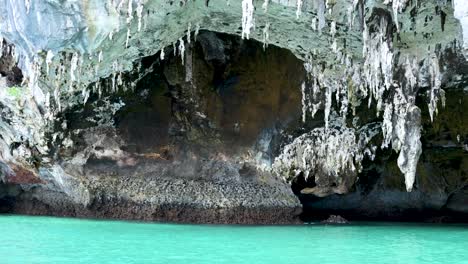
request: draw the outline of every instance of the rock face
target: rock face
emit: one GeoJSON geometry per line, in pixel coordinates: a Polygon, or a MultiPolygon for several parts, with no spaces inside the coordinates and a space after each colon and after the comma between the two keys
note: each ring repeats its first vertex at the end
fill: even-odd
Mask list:
{"type": "MultiPolygon", "coordinates": [[[[467,127],[466,117],[468,93],[462,89],[453,88],[447,91],[447,108],[443,109],[435,120],[431,123],[427,110],[422,112],[423,117],[422,144],[422,155],[418,163],[415,187],[412,192],[407,192],[400,172],[396,165],[396,154],[389,151],[379,151],[375,160],[365,162],[363,171],[359,175],[352,192],[342,195],[331,195],[324,198],[298,193],[304,206],[304,218],[309,219],[322,218],[334,213],[339,214],[348,219],[356,219],[365,220],[372,219],[418,221],[440,221],[436,219],[447,221],[467,221],[467,210],[466,212],[468,172],[468,153],[465,147],[459,145],[466,143],[461,141],[462,135],[466,135],[467,127]]],[[[303,181],[296,181],[299,186],[293,187],[300,189],[310,184],[303,181]]]]}
{"type": "Polygon", "coordinates": [[[468,197],[467,162],[468,145],[467,86],[467,13],[462,1],[357,0],[187,1],[126,0],[115,1],[0,0],[0,212],[220,223],[296,223],[303,203],[304,219],[338,214],[348,218],[422,219],[448,215],[458,219],[466,218],[468,197]]]}
{"type": "MultiPolygon", "coordinates": [[[[85,105],[64,112],[60,129],[70,142],[55,151],[61,160],[54,166],[40,168],[38,174],[10,164],[13,173],[2,176],[7,189],[20,185],[22,190],[12,196],[4,193],[5,203],[12,202],[11,213],[52,214],[86,217],[104,217],[184,222],[257,224],[262,223],[293,223],[298,221],[301,205],[288,184],[264,168],[270,166],[280,142],[280,131],[298,120],[300,113],[300,91],[296,89],[305,75],[300,61],[287,51],[275,48],[263,51],[260,43],[243,42],[236,38],[202,31],[198,36],[198,41],[189,45],[184,66],[177,56],[162,61],[156,56],[143,58],[142,62],[125,79],[138,75],[140,79],[133,91],[91,97],[85,105]],[[213,45],[223,50],[212,50],[213,45]],[[266,74],[273,74],[272,78],[267,78],[266,74]]],[[[104,85],[110,80],[102,80],[104,85]]]]}

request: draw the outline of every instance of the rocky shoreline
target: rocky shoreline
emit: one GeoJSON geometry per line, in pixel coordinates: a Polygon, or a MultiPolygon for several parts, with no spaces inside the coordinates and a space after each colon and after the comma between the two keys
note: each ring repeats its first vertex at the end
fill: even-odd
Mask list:
{"type": "Polygon", "coordinates": [[[143,221],[180,223],[189,224],[231,224],[254,225],[283,225],[300,224],[304,222],[298,218],[302,208],[282,208],[278,207],[270,208],[247,208],[243,207],[235,208],[199,209],[193,207],[189,205],[161,205],[156,207],[149,205],[131,203],[120,201],[109,202],[105,205],[101,205],[96,208],[86,208],[76,205],[70,205],[64,208],[53,208],[49,205],[40,202],[36,200],[27,200],[25,201],[16,201],[13,209],[7,213],[12,214],[42,216],[73,217],[79,218],[129,220],[143,221]]]}

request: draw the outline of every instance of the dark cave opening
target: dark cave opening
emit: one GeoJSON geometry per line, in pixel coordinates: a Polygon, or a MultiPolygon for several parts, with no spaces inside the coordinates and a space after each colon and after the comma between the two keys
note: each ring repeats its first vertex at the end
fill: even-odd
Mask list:
{"type": "MultiPolygon", "coordinates": [[[[408,222],[447,223],[468,223],[468,215],[465,210],[467,187],[466,174],[458,166],[466,166],[467,155],[461,152],[448,149],[436,149],[426,148],[421,160],[415,186],[412,192],[405,192],[404,179],[397,167],[398,154],[392,150],[386,149],[377,151],[376,160],[364,159],[363,170],[360,174],[352,190],[346,194],[335,194],[325,197],[317,197],[313,195],[297,194],[303,206],[302,220],[306,222],[323,221],[331,215],[339,215],[350,221],[385,221],[408,222]],[[437,189],[440,185],[444,188],[450,188],[452,192],[439,196],[431,195],[429,189],[437,189]],[[446,185],[448,181],[451,185],[446,185]]],[[[307,184],[303,180],[299,180],[304,186],[307,184]]]]}
{"type": "Polygon", "coordinates": [[[306,188],[312,188],[316,186],[315,180],[314,177],[309,177],[307,180],[304,176],[304,174],[305,173],[301,172],[292,180],[291,185],[291,187],[295,195],[300,196],[301,194],[301,190],[305,189],[306,188]]]}
{"type": "MultiPolygon", "coordinates": [[[[300,113],[300,85],[305,75],[301,62],[289,51],[272,46],[264,51],[261,43],[254,41],[244,41],[237,37],[225,34],[201,31],[196,41],[190,45],[183,65],[180,57],[167,56],[162,62],[157,54],[141,60],[142,72],[152,66],[154,70],[145,76],[138,82],[134,93],[124,95],[125,107],[116,113],[115,122],[121,134],[130,144],[125,149],[147,154],[158,149],[170,152],[169,156],[177,157],[180,152],[194,151],[205,158],[212,157],[211,153],[221,152],[229,156],[238,155],[257,145],[270,160],[277,153],[284,136],[279,134],[280,130],[290,130],[299,123],[300,113]],[[267,137],[269,144],[259,146],[262,137],[267,137]]],[[[173,54],[168,47],[167,54],[173,54]]]]}
{"type": "Polygon", "coordinates": [[[4,183],[0,181],[0,214],[6,214],[11,213],[15,205],[16,199],[16,198],[22,191],[20,187],[20,186],[12,184],[4,183]]]}
{"type": "Polygon", "coordinates": [[[0,198],[0,214],[4,214],[9,213],[11,212],[14,205],[15,199],[16,198],[12,197],[7,196],[7,197],[0,198]]]}

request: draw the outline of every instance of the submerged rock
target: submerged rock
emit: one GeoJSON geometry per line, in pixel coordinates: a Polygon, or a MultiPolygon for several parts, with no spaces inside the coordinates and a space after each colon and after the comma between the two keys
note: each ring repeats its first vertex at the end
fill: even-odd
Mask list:
{"type": "Polygon", "coordinates": [[[328,224],[348,224],[349,222],[344,218],[338,215],[330,215],[328,219],[322,221],[321,223],[328,224]]]}

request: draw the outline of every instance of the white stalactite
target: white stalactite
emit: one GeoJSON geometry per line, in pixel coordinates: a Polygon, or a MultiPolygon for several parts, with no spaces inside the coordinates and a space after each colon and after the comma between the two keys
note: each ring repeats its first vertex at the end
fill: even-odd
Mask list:
{"type": "MultiPolygon", "coordinates": [[[[133,0],[128,0],[127,16],[126,21],[127,24],[130,24],[133,19],[133,0]]],[[[122,2],[124,2],[123,0],[122,2]]]]}
{"type": "Polygon", "coordinates": [[[185,46],[184,42],[182,38],[180,38],[179,41],[179,54],[181,58],[182,64],[183,66],[184,64],[185,48],[185,46]]]}
{"type": "Polygon", "coordinates": [[[269,3],[270,0],[264,0],[264,4],[263,2],[262,7],[265,13],[268,11],[268,7],[269,3]]]}
{"type": "Polygon", "coordinates": [[[391,3],[392,4],[393,16],[394,22],[397,28],[398,33],[400,30],[400,28],[398,18],[399,13],[402,12],[403,8],[408,4],[406,3],[410,0],[385,0],[384,3],[385,4],[387,5],[391,3]]]}
{"type": "Polygon", "coordinates": [[[199,34],[200,29],[200,25],[198,22],[196,25],[194,36],[195,41],[197,41],[197,38],[199,34]]]}
{"type": "Polygon", "coordinates": [[[299,19],[300,15],[301,15],[302,11],[303,0],[297,0],[297,6],[296,15],[296,19],[299,19]]]}
{"type": "Polygon", "coordinates": [[[302,122],[305,123],[307,115],[308,107],[306,99],[307,94],[306,91],[306,85],[304,81],[301,86],[301,90],[302,98],[301,96],[302,108],[302,122]]]}
{"type": "Polygon", "coordinates": [[[253,15],[254,11],[254,6],[252,0],[242,0],[242,38],[246,38],[249,39],[251,31],[254,25],[254,19],[253,15]]]}
{"type": "Polygon", "coordinates": [[[268,46],[270,37],[269,39],[269,33],[270,23],[266,23],[266,24],[263,30],[263,37],[262,41],[263,43],[263,47],[264,51],[268,46]]]}
{"type": "Polygon", "coordinates": [[[48,75],[50,70],[51,69],[49,69],[52,62],[53,56],[54,58],[54,54],[50,49],[47,53],[46,58],[46,74],[48,75]]]}
{"type": "Polygon", "coordinates": [[[137,6],[136,10],[137,14],[138,22],[138,32],[142,31],[141,30],[142,24],[142,15],[144,6],[143,5],[142,0],[139,0],[137,6]]]}
{"type": "MultiPolygon", "coordinates": [[[[437,106],[440,98],[445,98],[444,93],[444,92],[441,88],[441,75],[440,71],[439,60],[437,57],[437,55],[433,55],[430,61],[429,70],[430,68],[431,82],[430,96],[430,101],[428,105],[431,122],[433,122],[434,118],[434,113],[436,116],[438,112],[438,108],[437,106]]],[[[444,100],[443,99],[443,104],[445,104],[444,100]]]]}
{"type": "Polygon", "coordinates": [[[31,0],[24,0],[26,11],[27,14],[29,14],[31,5],[31,0]]]}
{"type": "Polygon", "coordinates": [[[321,33],[323,28],[326,26],[326,20],[325,16],[326,14],[326,5],[324,1],[325,0],[318,0],[318,4],[317,11],[318,21],[317,30],[321,33]]]}
{"type": "Polygon", "coordinates": [[[187,41],[189,45],[191,42],[191,29],[192,25],[189,21],[187,31],[187,41]]]}
{"type": "Polygon", "coordinates": [[[131,35],[130,26],[127,30],[125,45],[125,48],[128,48],[129,44],[130,36],[131,35]]]}
{"type": "Polygon", "coordinates": [[[73,91],[73,86],[77,79],[76,76],[76,72],[78,65],[78,61],[79,57],[77,53],[73,53],[70,63],[70,83],[69,90],[72,91],[73,91]]]}

